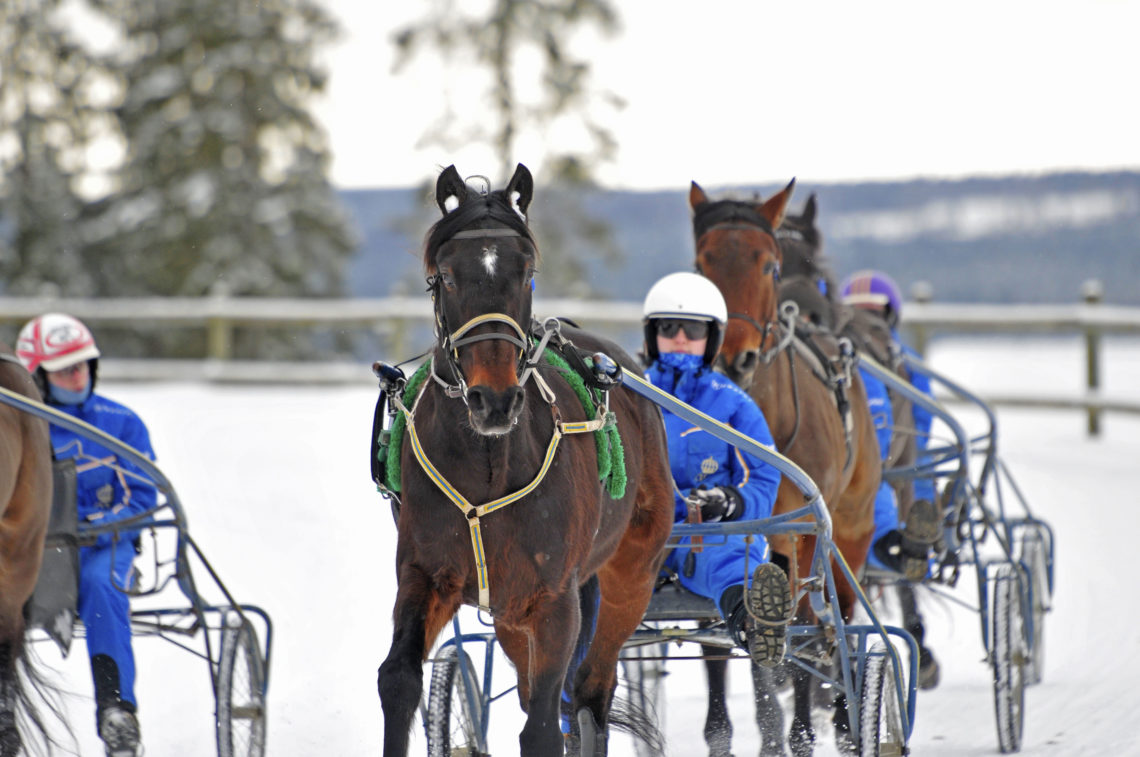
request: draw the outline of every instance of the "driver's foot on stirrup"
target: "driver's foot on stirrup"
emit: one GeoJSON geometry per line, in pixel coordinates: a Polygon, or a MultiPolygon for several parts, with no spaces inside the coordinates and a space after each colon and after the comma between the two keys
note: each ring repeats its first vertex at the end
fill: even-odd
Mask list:
{"type": "Polygon", "coordinates": [[[930,501],[923,499],[915,501],[911,508],[906,525],[902,532],[901,549],[901,571],[909,581],[917,582],[926,577],[929,569],[929,560],[931,548],[941,535],[941,524],[938,510],[930,501]]]}
{"type": "Polygon", "coordinates": [[[786,647],[786,630],[791,616],[793,599],[787,573],[777,565],[770,563],[763,563],[754,572],[751,587],[745,592],[748,614],[745,627],[748,651],[753,661],[759,666],[768,668],[777,666],[783,659],[786,647]]]}

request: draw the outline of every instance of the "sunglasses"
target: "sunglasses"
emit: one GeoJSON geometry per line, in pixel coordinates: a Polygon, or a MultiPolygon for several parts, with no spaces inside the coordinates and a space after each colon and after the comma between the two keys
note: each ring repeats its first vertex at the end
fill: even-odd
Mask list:
{"type": "Polygon", "coordinates": [[[674,338],[682,329],[689,340],[706,339],[710,330],[708,322],[683,319],[658,319],[656,323],[657,333],[666,338],[674,338]]]}

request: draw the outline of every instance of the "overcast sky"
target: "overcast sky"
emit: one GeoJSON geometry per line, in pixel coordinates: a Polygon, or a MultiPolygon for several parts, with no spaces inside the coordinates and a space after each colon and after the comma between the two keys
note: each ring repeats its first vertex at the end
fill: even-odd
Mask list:
{"type": "MultiPolygon", "coordinates": [[[[781,3],[734,0],[671,1],[618,0],[624,28],[613,38],[582,37],[573,51],[592,62],[592,83],[627,100],[621,111],[598,107],[597,114],[619,140],[617,160],[600,171],[601,183],[614,188],[685,188],[692,179],[709,186],[778,182],[797,176],[800,182],[1038,172],[1061,169],[1140,168],[1140,99],[1136,95],[1140,58],[1140,0],[1073,0],[1069,2],[881,0],[787,0],[781,3]]],[[[332,77],[327,97],[317,104],[318,117],[329,132],[334,153],[332,180],[341,188],[410,186],[454,162],[464,175],[498,171],[491,152],[471,146],[456,150],[416,146],[422,134],[443,112],[448,99],[469,119],[485,108],[477,85],[428,61],[398,76],[391,73],[391,30],[418,15],[423,5],[323,0],[344,27],[343,38],[324,55],[332,77]]],[[[536,134],[519,141],[517,160],[536,168],[545,149],[536,134]]],[[[573,146],[577,135],[570,129],[546,135],[554,143],[573,146]]]]}

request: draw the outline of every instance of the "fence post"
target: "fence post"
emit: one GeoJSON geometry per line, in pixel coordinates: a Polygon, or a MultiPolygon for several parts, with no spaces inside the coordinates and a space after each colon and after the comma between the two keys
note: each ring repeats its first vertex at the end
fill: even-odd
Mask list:
{"type": "MultiPolygon", "coordinates": [[[[1087,396],[1091,398],[1099,394],[1100,380],[1100,348],[1101,336],[1099,328],[1092,324],[1086,324],[1085,331],[1086,372],[1087,396]]],[[[1088,279],[1081,286],[1081,293],[1085,304],[1091,306],[1100,305],[1103,299],[1103,284],[1098,279],[1088,279]]],[[[1087,411],[1087,432],[1090,437],[1099,437],[1101,429],[1101,408],[1089,405],[1087,411]]]]}
{"type": "Polygon", "coordinates": [[[225,311],[224,303],[229,296],[229,288],[224,281],[218,281],[211,287],[210,294],[213,304],[219,305],[216,312],[209,315],[206,320],[207,326],[207,358],[226,361],[232,357],[232,331],[229,321],[222,316],[216,315],[217,311],[225,311]]]}
{"type": "MultiPolygon", "coordinates": [[[[920,356],[925,360],[929,339],[929,332],[925,326],[918,324],[911,324],[911,329],[913,336],[913,347],[920,356]]],[[[927,304],[933,300],[933,285],[927,281],[917,281],[911,286],[910,293],[912,301],[921,304],[927,304]]]]}

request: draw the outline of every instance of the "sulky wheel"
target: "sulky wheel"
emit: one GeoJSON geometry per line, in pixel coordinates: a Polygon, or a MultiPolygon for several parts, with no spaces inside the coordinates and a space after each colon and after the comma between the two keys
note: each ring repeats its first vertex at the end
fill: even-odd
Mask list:
{"type": "Polygon", "coordinates": [[[891,663],[890,650],[881,642],[876,642],[868,654],[861,691],[859,753],[860,757],[897,757],[908,753],[905,732],[899,703],[897,686],[891,663]]]}
{"type": "Polygon", "coordinates": [[[999,566],[994,575],[993,608],[991,619],[992,627],[995,705],[999,746],[1002,753],[1012,753],[1020,750],[1023,730],[1025,669],[1028,658],[1028,647],[1024,615],[1025,599],[1024,576],[1019,564],[1007,563],[999,566]]]}
{"type": "Polygon", "coordinates": [[[487,757],[482,720],[485,709],[474,666],[469,656],[450,644],[440,649],[433,663],[425,721],[428,757],[451,757],[456,754],[465,757],[487,757]]]}
{"type": "Polygon", "coordinates": [[[217,722],[217,740],[219,757],[262,757],[265,752],[266,737],[265,664],[255,630],[250,622],[239,613],[230,611],[226,614],[222,630],[216,686],[217,722]]]}
{"type": "Polygon", "coordinates": [[[1024,566],[1028,570],[1031,588],[1033,643],[1029,653],[1025,670],[1025,681],[1028,686],[1039,683],[1043,680],[1044,664],[1045,617],[1051,606],[1052,588],[1050,582],[1050,552],[1046,530],[1039,528],[1029,530],[1021,543],[1020,558],[1024,566]]]}

